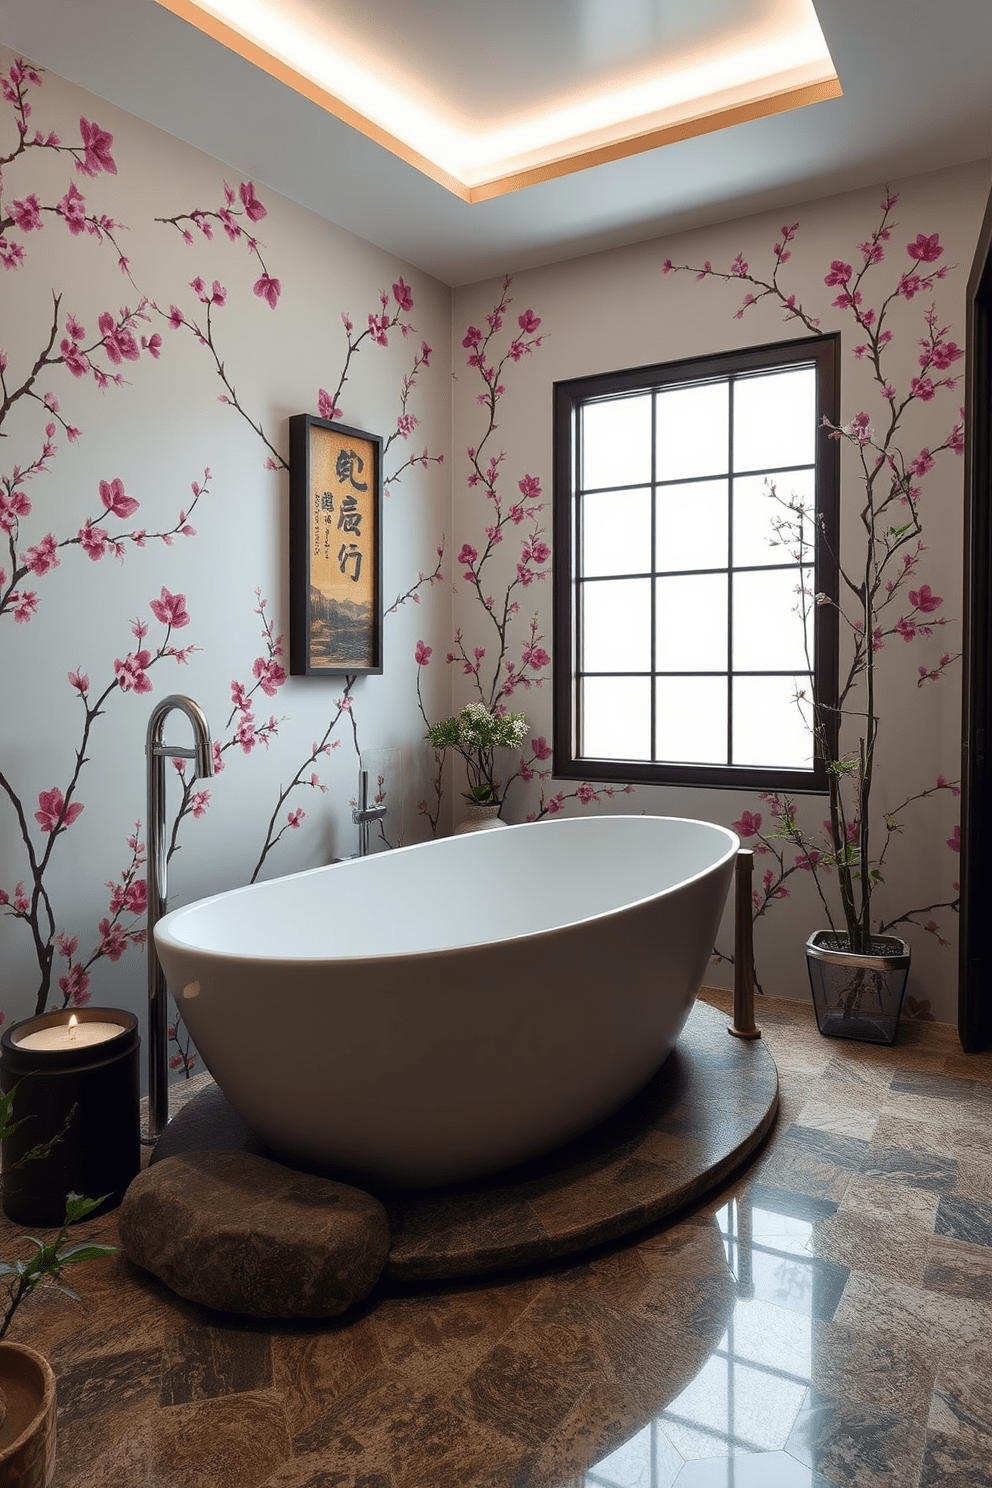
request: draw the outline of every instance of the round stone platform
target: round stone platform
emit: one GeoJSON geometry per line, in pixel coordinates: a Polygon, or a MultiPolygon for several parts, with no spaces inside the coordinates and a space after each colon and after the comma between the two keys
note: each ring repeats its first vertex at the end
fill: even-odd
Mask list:
{"type": "MultiPolygon", "coordinates": [[[[393,1234],[384,1276],[395,1281],[431,1280],[501,1271],[553,1259],[621,1237],[678,1210],[721,1182],[756,1149],[774,1121],[778,1100],[777,1070],[762,1041],[728,1037],[726,1015],[697,1001],[674,1053],[637,1096],[618,1112],[582,1136],[544,1156],[485,1178],[440,1189],[387,1193],[373,1183],[366,1185],[386,1206],[393,1234]]],[[[180,1109],[159,1140],[152,1161],[193,1151],[243,1151],[273,1157],[212,1084],[180,1109]]]]}

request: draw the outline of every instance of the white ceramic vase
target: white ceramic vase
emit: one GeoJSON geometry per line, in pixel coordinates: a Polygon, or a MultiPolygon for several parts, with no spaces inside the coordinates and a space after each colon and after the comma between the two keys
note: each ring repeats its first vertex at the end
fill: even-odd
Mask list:
{"type": "Polygon", "coordinates": [[[505,827],[509,824],[502,821],[499,816],[500,805],[496,803],[483,804],[477,803],[466,803],[466,818],[454,828],[454,835],[505,827]]]}

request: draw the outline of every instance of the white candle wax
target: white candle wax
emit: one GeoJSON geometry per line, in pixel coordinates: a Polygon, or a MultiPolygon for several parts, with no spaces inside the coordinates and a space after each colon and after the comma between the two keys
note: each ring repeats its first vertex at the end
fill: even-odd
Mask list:
{"type": "Polygon", "coordinates": [[[63,1051],[103,1043],[127,1031],[122,1025],[115,1023],[91,1021],[72,1025],[66,1024],[51,1026],[28,1033],[17,1038],[16,1043],[19,1048],[35,1051],[63,1051]]]}

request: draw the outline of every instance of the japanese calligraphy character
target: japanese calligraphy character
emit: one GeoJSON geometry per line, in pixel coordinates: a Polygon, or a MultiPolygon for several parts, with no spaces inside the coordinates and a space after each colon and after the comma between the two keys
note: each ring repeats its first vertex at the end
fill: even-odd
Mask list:
{"type": "Polygon", "coordinates": [[[364,471],[364,461],[355,450],[343,449],[337,454],[336,465],[336,474],[340,483],[349,482],[356,490],[365,491],[369,488],[367,483],[360,482],[355,477],[356,465],[359,475],[364,471]]]}
{"type": "Polygon", "coordinates": [[[346,571],[346,564],[353,560],[355,565],[354,571],[350,576],[353,582],[359,582],[362,562],[362,554],[355,543],[349,543],[346,548],[343,543],[338,554],[339,570],[343,575],[346,571]]]}
{"type": "Polygon", "coordinates": [[[360,526],[362,518],[362,514],[359,509],[357,500],[354,496],[344,495],[341,500],[337,525],[339,530],[360,535],[360,526]]]}

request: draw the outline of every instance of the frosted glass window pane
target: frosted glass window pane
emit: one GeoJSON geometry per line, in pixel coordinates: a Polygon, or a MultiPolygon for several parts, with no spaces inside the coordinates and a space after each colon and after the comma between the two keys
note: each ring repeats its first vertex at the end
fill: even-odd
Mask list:
{"type": "Polygon", "coordinates": [[[619,579],[582,583],[581,590],[583,601],[581,670],[586,671],[636,671],[650,669],[650,579],[619,579]]]}
{"type": "Polygon", "coordinates": [[[807,673],[794,676],[762,677],[738,677],[733,680],[733,764],[803,769],[813,768],[813,741],[808,726],[810,719],[811,676],[807,673]],[[806,701],[796,702],[797,689],[803,691],[806,701]]]}
{"type": "Polygon", "coordinates": [[[733,671],[776,670],[808,670],[813,660],[813,613],[807,615],[808,656],[804,646],[804,628],[800,610],[801,596],[796,592],[802,580],[812,588],[812,570],[795,568],[784,570],[769,570],[734,574],[732,581],[734,624],[733,649],[733,671]]]}
{"type": "Polygon", "coordinates": [[[816,372],[810,367],[737,379],[734,390],[734,469],[744,471],[761,470],[813,463],[815,459],[816,415],[816,372]]]}
{"type": "Polygon", "coordinates": [[[659,571],[721,567],[727,564],[728,518],[728,484],[726,479],[673,485],[659,488],[656,499],[656,567],[659,571]]]}
{"type": "MultiPolygon", "coordinates": [[[[762,475],[735,479],[734,483],[733,514],[734,561],[736,566],[781,563],[791,557],[791,551],[779,542],[772,524],[774,518],[793,520],[783,504],[795,496],[813,513],[816,475],[812,468],[768,477],[762,475]],[[777,497],[770,496],[768,488],[769,479],[776,485],[777,497]]],[[[805,536],[810,545],[808,556],[812,556],[815,529],[812,516],[805,522],[805,536]]]]}
{"type": "Polygon", "coordinates": [[[727,667],[728,635],[727,630],[727,576],[721,575],[695,575],[658,579],[656,598],[656,668],[660,671],[725,671],[727,667]]]}
{"type": "Polygon", "coordinates": [[[664,677],[656,679],[656,760],[675,762],[727,764],[727,683],[723,677],[664,677]]]}
{"type": "Polygon", "coordinates": [[[650,572],[651,517],[649,488],[582,495],[580,499],[582,524],[582,573],[587,576],[614,575],[650,572]]]}
{"type": "Polygon", "coordinates": [[[657,447],[656,480],[672,480],[724,474],[728,468],[729,384],[725,381],[663,390],[657,397],[656,433],[657,447]]]}
{"type": "Polygon", "coordinates": [[[650,760],[650,679],[646,677],[586,677],[580,683],[581,734],[579,756],[605,759],[650,760]]]}
{"type": "Polygon", "coordinates": [[[641,484],[651,480],[651,394],[640,394],[630,398],[623,398],[586,405],[582,412],[582,489],[641,484]]]}

